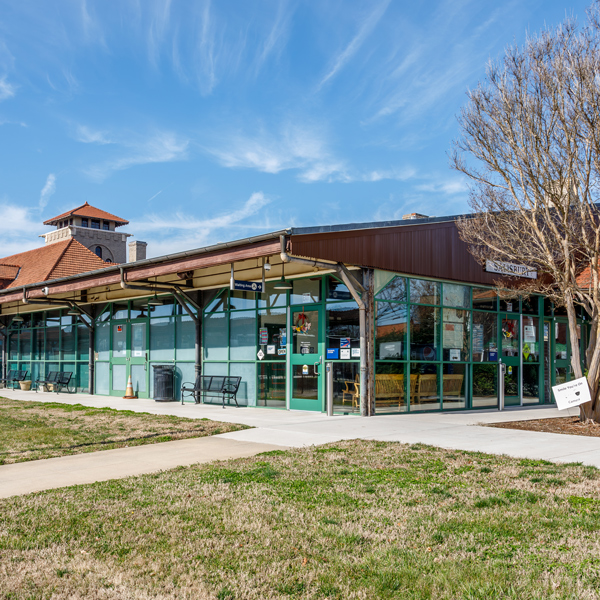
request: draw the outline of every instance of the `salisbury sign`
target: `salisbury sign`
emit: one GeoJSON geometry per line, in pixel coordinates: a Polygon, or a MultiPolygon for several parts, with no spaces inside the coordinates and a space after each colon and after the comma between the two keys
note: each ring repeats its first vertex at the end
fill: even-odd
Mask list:
{"type": "Polygon", "coordinates": [[[591,401],[590,391],[588,386],[587,379],[584,377],[552,387],[558,410],[561,410],[576,406],[591,401]]]}
{"type": "Polygon", "coordinates": [[[507,262],[486,260],[486,265],[485,270],[488,272],[517,277],[537,279],[537,271],[525,265],[516,264],[507,262]]]}

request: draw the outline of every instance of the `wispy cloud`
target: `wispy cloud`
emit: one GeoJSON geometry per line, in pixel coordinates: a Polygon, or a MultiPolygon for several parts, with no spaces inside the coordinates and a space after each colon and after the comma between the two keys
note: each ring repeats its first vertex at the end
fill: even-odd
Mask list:
{"type": "Polygon", "coordinates": [[[416,185],[415,190],[447,195],[464,194],[468,191],[468,186],[465,180],[457,177],[452,177],[439,180],[435,180],[427,183],[416,185]]]}
{"type": "Polygon", "coordinates": [[[376,7],[364,21],[358,32],[346,47],[332,60],[332,65],[327,73],[321,80],[318,86],[319,89],[337,74],[356,53],[361,47],[365,41],[372,32],[388,8],[390,0],[385,0],[376,7]]]}
{"type": "Polygon", "coordinates": [[[56,176],[52,173],[48,175],[45,185],[41,191],[39,200],[38,205],[40,210],[43,210],[46,206],[51,196],[55,193],[56,187],[56,176]]]}
{"type": "Polygon", "coordinates": [[[0,222],[10,224],[10,227],[4,227],[2,236],[0,236],[0,256],[7,256],[32,249],[41,245],[38,235],[39,225],[39,214],[37,214],[30,209],[21,205],[17,205],[6,198],[0,199],[0,222]]]}
{"type": "Polygon", "coordinates": [[[221,236],[226,239],[232,239],[232,231],[257,229],[266,230],[264,225],[248,222],[250,218],[257,216],[265,206],[273,201],[262,192],[255,192],[240,206],[231,211],[206,218],[196,218],[184,211],[165,214],[151,214],[141,221],[132,221],[131,226],[132,230],[139,233],[141,239],[146,235],[150,235],[148,253],[155,256],[206,245],[218,242],[221,236]]]}
{"type": "Polygon", "coordinates": [[[95,165],[89,167],[83,170],[88,176],[97,181],[104,181],[112,172],[127,169],[131,167],[147,164],[172,162],[186,159],[188,155],[189,140],[178,136],[172,132],[163,131],[143,138],[127,135],[105,135],[99,132],[91,132],[80,141],[105,145],[110,143],[118,145],[120,154],[95,165]]]}
{"type": "Polygon", "coordinates": [[[0,101],[8,99],[14,96],[16,92],[16,87],[12,84],[7,81],[5,77],[0,77],[0,101]]]}
{"type": "Polygon", "coordinates": [[[113,143],[112,139],[109,139],[106,132],[92,129],[84,125],[78,125],[76,129],[75,138],[78,141],[84,143],[89,143],[105,145],[113,143]]]}

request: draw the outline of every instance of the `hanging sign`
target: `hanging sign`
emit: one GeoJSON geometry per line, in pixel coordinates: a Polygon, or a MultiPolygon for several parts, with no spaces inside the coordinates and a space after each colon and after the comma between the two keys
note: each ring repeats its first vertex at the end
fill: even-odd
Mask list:
{"type": "Polygon", "coordinates": [[[586,377],[584,377],[552,387],[553,392],[556,402],[558,410],[563,410],[568,408],[577,406],[591,401],[591,397],[589,388],[586,377]]]}
{"type": "Polygon", "coordinates": [[[485,270],[488,272],[511,276],[514,277],[520,277],[524,278],[537,279],[537,271],[527,266],[508,262],[498,261],[486,260],[485,270]]]}
{"type": "Polygon", "coordinates": [[[266,345],[268,342],[268,332],[267,328],[261,328],[263,327],[259,328],[259,344],[262,345],[266,345]]]}
{"type": "Polygon", "coordinates": [[[262,282],[253,282],[237,280],[234,280],[233,290],[244,291],[248,291],[262,293],[263,291],[263,286],[262,282]]]}

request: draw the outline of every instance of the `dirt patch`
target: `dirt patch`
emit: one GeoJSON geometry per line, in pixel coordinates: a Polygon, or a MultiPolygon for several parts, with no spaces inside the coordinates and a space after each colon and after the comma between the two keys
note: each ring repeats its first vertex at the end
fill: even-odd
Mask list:
{"type": "Polygon", "coordinates": [[[600,437],[600,425],[593,423],[585,423],[580,421],[578,416],[566,417],[510,422],[491,424],[487,425],[491,427],[534,431],[594,437],[600,437]]]}

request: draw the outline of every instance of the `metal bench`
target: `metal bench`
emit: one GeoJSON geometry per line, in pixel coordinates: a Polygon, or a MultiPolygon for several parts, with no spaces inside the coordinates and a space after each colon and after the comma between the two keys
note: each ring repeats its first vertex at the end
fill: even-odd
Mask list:
{"type": "Polygon", "coordinates": [[[185,396],[193,396],[195,403],[199,403],[199,396],[222,397],[222,405],[225,409],[225,398],[229,401],[233,399],[237,407],[240,408],[236,397],[241,381],[241,377],[237,376],[214,376],[198,375],[194,384],[187,382],[182,385],[181,392],[181,402],[184,403],[185,396]]]}
{"type": "Polygon", "coordinates": [[[56,393],[60,392],[64,387],[68,393],[74,393],[76,389],[70,390],[69,385],[72,378],[73,372],[59,372],[58,376],[54,385],[54,390],[56,393]]]}
{"type": "Polygon", "coordinates": [[[27,375],[28,371],[14,370],[9,370],[6,379],[0,380],[6,388],[10,382],[14,388],[14,384],[25,380],[27,375]]]}
{"type": "Polygon", "coordinates": [[[35,390],[37,394],[40,385],[44,385],[55,384],[59,373],[58,371],[50,371],[45,379],[40,378],[35,381],[35,390]]]}

